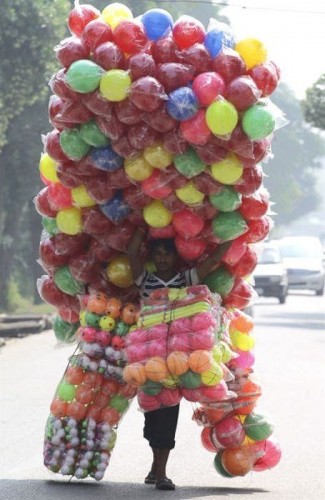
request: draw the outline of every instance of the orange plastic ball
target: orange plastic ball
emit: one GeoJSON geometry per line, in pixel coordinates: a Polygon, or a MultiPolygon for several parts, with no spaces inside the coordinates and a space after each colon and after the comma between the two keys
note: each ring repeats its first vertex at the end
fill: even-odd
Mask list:
{"type": "Polygon", "coordinates": [[[145,367],[145,373],[148,379],[154,382],[162,382],[168,375],[168,370],[167,365],[164,359],[159,356],[156,356],[151,358],[146,362],[145,367]]]}
{"type": "Polygon", "coordinates": [[[79,402],[83,404],[88,404],[92,402],[93,398],[93,391],[91,387],[84,385],[79,385],[76,390],[75,397],[75,399],[79,402]]]}
{"type": "Polygon", "coordinates": [[[100,421],[105,422],[106,422],[111,426],[112,426],[116,425],[119,421],[121,417],[120,413],[114,408],[104,408],[106,409],[102,409],[100,416],[100,421]]]}
{"type": "Polygon", "coordinates": [[[68,404],[67,412],[67,415],[77,420],[81,420],[85,418],[86,412],[86,408],[84,404],[78,402],[78,401],[74,401],[68,404]]]}
{"type": "Polygon", "coordinates": [[[206,371],[210,370],[213,364],[213,357],[212,353],[206,350],[195,350],[190,354],[189,359],[189,366],[191,370],[197,373],[202,373],[206,371]]]}
{"type": "Polygon", "coordinates": [[[115,319],[119,318],[121,313],[122,304],[120,300],[116,298],[109,298],[106,303],[105,314],[115,319]]]}
{"type": "Polygon", "coordinates": [[[108,299],[107,295],[101,292],[94,294],[94,296],[90,296],[88,301],[87,304],[87,310],[90,312],[100,315],[104,314],[106,310],[106,307],[108,299]]]}
{"type": "Polygon", "coordinates": [[[252,469],[254,462],[255,457],[254,452],[247,447],[240,447],[236,448],[226,448],[222,453],[222,457],[221,461],[223,466],[228,473],[234,476],[244,476],[252,469]]]}
{"type": "Polygon", "coordinates": [[[77,366],[69,366],[67,370],[64,377],[67,382],[74,385],[78,385],[82,383],[84,379],[85,374],[82,368],[77,366]]]}
{"type": "Polygon", "coordinates": [[[56,399],[52,401],[50,408],[51,414],[58,418],[61,418],[67,416],[67,412],[68,404],[67,402],[59,399],[56,399]]]}
{"type": "Polygon", "coordinates": [[[188,356],[185,352],[177,351],[172,351],[167,358],[167,366],[170,373],[170,374],[178,376],[184,374],[189,368],[189,361],[188,356]]]}
{"type": "Polygon", "coordinates": [[[131,303],[129,303],[124,306],[122,311],[121,318],[123,322],[129,325],[133,325],[136,321],[136,316],[138,311],[137,306],[131,303]]]}
{"type": "Polygon", "coordinates": [[[138,386],[142,385],[146,382],[147,378],[147,377],[144,366],[140,363],[139,362],[135,362],[126,366],[123,371],[123,377],[125,381],[129,384],[134,386],[138,386]]]}
{"type": "Polygon", "coordinates": [[[249,333],[254,327],[254,323],[251,317],[245,313],[241,311],[238,316],[236,316],[231,320],[230,325],[231,330],[237,330],[244,333],[249,333]]]}

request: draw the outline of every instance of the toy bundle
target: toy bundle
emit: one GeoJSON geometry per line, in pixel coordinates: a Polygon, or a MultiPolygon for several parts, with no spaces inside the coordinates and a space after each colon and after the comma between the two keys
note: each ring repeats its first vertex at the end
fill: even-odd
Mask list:
{"type": "Polygon", "coordinates": [[[39,251],[39,261],[46,274],[38,282],[40,297],[57,309],[54,330],[59,342],[79,342],[77,354],[70,359],[69,367],[81,377],[74,383],[63,377],[57,391],[46,430],[45,463],[52,470],[84,477],[89,474],[100,480],[109,460],[113,431],[104,416],[116,408],[108,406],[127,388],[121,374],[139,387],[140,405],[147,410],[158,404],[175,404],[182,392],[191,401],[200,402],[200,416],[210,411],[214,396],[218,411],[246,400],[246,380],[251,384],[250,373],[240,376],[241,365],[252,361],[250,336],[241,330],[231,332],[231,342],[226,346],[237,352],[228,368],[219,350],[223,341],[215,336],[218,318],[200,328],[194,323],[210,316],[210,306],[205,300],[196,311],[193,304],[185,304],[163,313],[155,303],[155,309],[143,311],[137,329],[137,338],[130,332],[127,342],[129,362],[126,370],[123,335],[125,320],[117,319],[109,306],[101,313],[87,309],[87,299],[101,293],[120,302],[124,311],[127,303],[138,305],[139,301],[133,282],[126,250],[136,227],[145,227],[150,238],[173,238],[178,252],[188,267],[194,266],[216,251],[221,242],[232,241],[220,264],[203,282],[211,292],[221,297],[221,304],[229,313],[228,319],[251,303],[254,293],[248,279],[258,261],[253,245],[266,237],[271,227],[269,195],[263,186],[262,162],[270,156],[273,132],[285,123],[282,112],[269,100],[279,81],[279,72],[262,42],[253,38],[237,40],[230,26],[212,18],[206,28],[199,20],[187,15],[175,19],[164,9],[150,9],[135,19],[129,7],[119,3],[108,4],[101,13],[95,6],[77,1],[67,20],[71,35],[56,45],[58,69],[50,81],[49,119],[53,129],[43,137],[44,148],[39,166],[44,187],[35,198],[35,207],[42,217],[44,229],[39,251]],[[80,401],[79,393],[94,397],[98,388],[112,380],[116,384],[115,392],[104,392],[105,406],[95,418],[89,416],[89,403],[80,401]],[[218,384],[208,385],[203,374],[212,370],[218,373],[218,384]],[[140,339],[145,330],[150,348],[148,353],[140,339]],[[89,391],[88,379],[95,376],[96,381],[89,391]],[[229,404],[230,393],[236,393],[236,398],[229,404]],[[167,323],[162,320],[161,314],[169,316],[167,323]],[[139,371],[129,368],[137,362],[139,371]],[[183,381],[175,387],[175,380],[183,381]]]}
{"type": "Polygon", "coordinates": [[[138,324],[142,327],[134,330],[126,336],[126,355],[128,363],[123,372],[124,379],[130,384],[139,388],[138,397],[139,404],[143,411],[150,411],[165,406],[171,406],[179,403],[182,397],[193,402],[207,402],[225,400],[235,394],[229,392],[226,383],[228,371],[219,356],[226,339],[218,338],[220,323],[220,303],[205,285],[184,288],[179,290],[165,288],[152,292],[149,297],[143,300],[138,324]]]}
{"type": "Polygon", "coordinates": [[[44,465],[54,472],[59,472],[64,475],[73,475],[80,479],[89,475],[97,480],[103,479],[116,439],[116,427],[129,407],[129,400],[135,396],[136,390],[124,381],[122,375],[125,362],[124,339],[130,327],[134,324],[137,310],[133,304],[122,304],[119,299],[106,297],[103,293],[84,296],[80,318],[81,325],[76,334],[79,341],[76,351],[70,359],[66,370],[56,390],[55,395],[50,407],[50,415],[47,421],[44,446],[44,465]]]}

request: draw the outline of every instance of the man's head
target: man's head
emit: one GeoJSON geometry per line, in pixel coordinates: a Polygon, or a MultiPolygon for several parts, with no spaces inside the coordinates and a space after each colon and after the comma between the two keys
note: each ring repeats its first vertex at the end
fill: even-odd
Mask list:
{"type": "Polygon", "coordinates": [[[150,255],[158,271],[169,271],[174,269],[178,256],[177,250],[174,243],[174,239],[155,239],[150,242],[150,255]]]}

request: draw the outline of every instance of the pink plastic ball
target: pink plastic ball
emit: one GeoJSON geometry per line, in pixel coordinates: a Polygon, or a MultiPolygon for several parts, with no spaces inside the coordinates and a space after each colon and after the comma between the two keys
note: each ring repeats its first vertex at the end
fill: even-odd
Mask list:
{"type": "Polygon", "coordinates": [[[207,73],[202,73],[195,78],[193,82],[192,88],[202,106],[209,106],[219,95],[223,95],[225,91],[225,84],[224,80],[218,73],[214,72],[205,72],[207,73]]]}

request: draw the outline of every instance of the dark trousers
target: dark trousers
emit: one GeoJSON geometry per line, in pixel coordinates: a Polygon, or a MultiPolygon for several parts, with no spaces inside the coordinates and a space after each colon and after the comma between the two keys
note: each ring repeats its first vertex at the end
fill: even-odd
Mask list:
{"type": "Polygon", "coordinates": [[[175,446],[175,437],[179,412],[179,404],[174,406],[163,408],[156,410],[147,412],[144,414],[145,420],[143,436],[149,441],[149,447],[163,449],[173,449],[175,446]]]}

